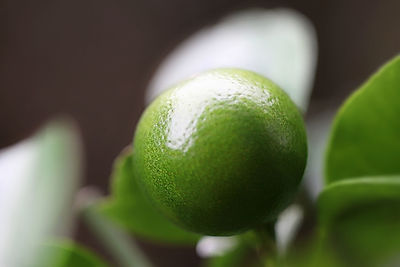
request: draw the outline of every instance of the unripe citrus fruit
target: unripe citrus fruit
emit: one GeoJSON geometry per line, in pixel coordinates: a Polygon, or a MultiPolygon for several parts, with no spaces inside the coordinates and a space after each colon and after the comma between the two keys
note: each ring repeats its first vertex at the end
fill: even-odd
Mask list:
{"type": "Polygon", "coordinates": [[[134,141],[133,168],[140,184],[146,194],[158,209],[173,221],[190,230],[209,235],[227,235],[234,234],[275,219],[279,212],[286,207],[293,198],[303,175],[307,154],[306,134],[302,118],[293,102],[279,87],[269,80],[252,72],[234,69],[218,69],[201,74],[168,90],[156,99],[146,110],[142,116],[136,131],[134,141]]]}

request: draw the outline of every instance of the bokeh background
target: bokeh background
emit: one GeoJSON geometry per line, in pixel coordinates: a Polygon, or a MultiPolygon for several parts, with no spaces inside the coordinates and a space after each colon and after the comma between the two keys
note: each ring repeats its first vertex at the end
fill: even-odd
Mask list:
{"type": "MultiPolygon", "coordinates": [[[[289,7],[301,12],[311,20],[317,31],[319,51],[316,76],[310,106],[307,115],[308,119],[325,111],[336,107],[378,67],[400,51],[400,0],[375,1],[349,0],[325,1],[310,0],[296,1],[276,1],[204,0],[200,1],[174,0],[165,1],[157,0],[84,0],[56,1],[0,0],[0,147],[4,147],[28,136],[48,119],[58,114],[69,114],[78,121],[84,138],[86,167],[84,185],[97,185],[106,195],[109,191],[109,177],[113,160],[123,147],[131,142],[135,126],[145,106],[144,93],[149,81],[160,62],[176,45],[203,26],[212,24],[222,17],[234,11],[250,7],[262,7],[266,8],[289,7]]],[[[182,248],[167,248],[139,242],[157,266],[196,266],[199,262],[193,250],[182,248]]],[[[76,235],[79,241],[109,257],[83,224],[79,224],[76,235]]]]}

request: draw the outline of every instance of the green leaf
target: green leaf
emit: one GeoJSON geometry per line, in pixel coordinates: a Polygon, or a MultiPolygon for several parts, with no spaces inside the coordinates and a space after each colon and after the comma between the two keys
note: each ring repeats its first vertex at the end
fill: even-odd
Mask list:
{"type": "Polygon", "coordinates": [[[400,200],[400,175],[396,176],[385,176],[363,177],[358,177],[354,179],[348,179],[330,184],[324,188],[319,197],[318,202],[320,222],[325,225],[331,223],[344,211],[349,208],[371,204],[383,200],[400,200]]]}
{"type": "Polygon", "coordinates": [[[0,235],[0,253],[1,265],[8,266],[24,266],[34,262],[40,245],[51,236],[61,232],[66,233],[70,226],[72,215],[72,201],[81,179],[81,146],[79,133],[74,123],[69,120],[62,119],[50,122],[33,136],[15,145],[0,152],[0,216],[1,220],[0,235]]]}
{"type": "Polygon", "coordinates": [[[318,204],[321,227],[321,237],[324,244],[334,250],[338,258],[350,265],[355,266],[397,266],[400,262],[398,257],[400,249],[400,176],[386,176],[368,177],[349,179],[332,183],[325,188],[319,197],[318,204]]]}
{"type": "Polygon", "coordinates": [[[110,266],[101,259],[96,255],[87,249],[80,245],[74,243],[71,241],[64,240],[66,241],[59,241],[46,244],[41,247],[40,255],[41,261],[33,267],[99,267],[105,267],[110,266]]]}
{"type": "Polygon", "coordinates": [[[341,108],[336,117],[333,126],[327,151],[325,171],[327,184],[328,183],[352,177],[374,176],[377,175],[400,174],[400,122],[399,118],[400,110],[400,56],[398,56],[383,67],[375,74],[358,90],[349,98],[341,108]]]}
{"type": "Polygon", "coordinates": [[[327,185],[323,190],[318,201],[319,217],[321,225],[321,237],[322,247],[331,248],[340,260],[350,266],[398,266],[400,262],[399,256],[400,246],[400,125],[398,118],[400,113],[400,56],[398,56],[384,66],[345,102],[335,118],[327,151],[325,171],[327,185]]]}
{"type": "Polygon", "coordinates": [[[112,178],[112,197],[99,204],[98,211],[122,226],[131,233],[137,236],[154,241],[171,243],[186,244],[195,244],[200,237],[199,235],[192,233],[180,228],[168,220],[155,209],[143,194],[138,185],[132,172],[131,161],[131,152],[127,149],[122,155],[118,157],[115,163],[112,178]]]}

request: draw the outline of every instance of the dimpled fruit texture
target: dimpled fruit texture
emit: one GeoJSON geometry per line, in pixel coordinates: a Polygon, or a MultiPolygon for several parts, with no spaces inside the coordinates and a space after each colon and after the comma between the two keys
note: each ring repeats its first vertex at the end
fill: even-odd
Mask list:
{"type": "Polygon", "coordinates": [[[207,235],[229,235],[238,233],[274,219],[289,203],[294,197],[305,168],[307,153],[306,134],[302,118],[297,108],[285,93],[276,85],[269,80],[252,72],[234,69],[218,69],[201,74],[170,89],[156,99],[143,114],[135,133],[133,163],[134,172],[141,186],[151,201],[163,214],[184,228],[207,235]]]}

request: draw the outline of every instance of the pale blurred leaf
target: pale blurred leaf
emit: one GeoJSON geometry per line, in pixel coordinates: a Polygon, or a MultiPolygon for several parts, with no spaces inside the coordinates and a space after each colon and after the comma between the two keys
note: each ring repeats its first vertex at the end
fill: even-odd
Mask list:
{"type": "Polygon", "coordinates": [[[60,120],[49,123],[32,137],[4,150],[0,151],[0,266],[25,266],[33,263],[39,245],[46,240],[48,236],[60,231],[65,231],[70,221],[72,199],[79,182],[81,170],[81,162],[80,139],[74,124],[66,120],[60,120]]]}
{"type": "Polygon", "coordinates": [[[293,100],[302,110],[306,110],[313,82],[317,55],[317,45],[315,31],[310,21],[305,17],[294,10],[286,9],[275,9],[269,10],[253,9],[238,12],[224,18],[216,25],[207,27],[194,34],[177,47],[162,63],[156,72],[147,90],[146,98],[147,104],[163,91],[175,84],[197,73],[210,69],[222,67],[235,67],[254,71],[269,78],[285,90],[293,100]]]}

